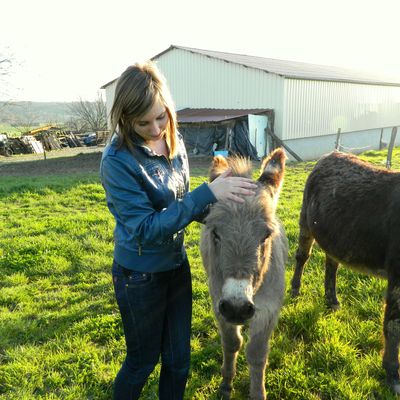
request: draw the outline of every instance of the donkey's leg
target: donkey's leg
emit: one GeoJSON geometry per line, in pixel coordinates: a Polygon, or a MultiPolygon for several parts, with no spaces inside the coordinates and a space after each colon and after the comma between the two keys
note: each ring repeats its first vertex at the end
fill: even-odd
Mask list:
{"type": "Polygon", "coordinates": [[[400,394],[399,363],[398,357],[400,337],[400,271],[390,272],[389,270],[388,282],[388,286],[386,298],[386,304],[384,318],[384,325],[383,329],[384,333],[385,345],[383,357],[383,366],[386,372],[386,376],[388,384],[395,393],[400,394]]]}
{"type": "Polygon", "coordinates": [[[295,297],[299,295],[301,283],[301,279],[303,272],[305,264],[310,256],[312,248],[314,242],[314,238],[311,233],[307,225],[306,219],[304,210],[303,212],[302,210],[300,218],[300,229],[298,247],[296,254],[296,266],[294,274],[291,283],[292,292],[292,296],[295,297]]]}
{"type": "Polygon", "coordinates": [[[333,259],[326,253],[325,274],[325,297],[327,305],[330,309],[336,310],[340,308],[340,304],[337,298],[336,289],[336,279],[338,267],[339,263],[333,259]]]}
{"type": "Polygon", "coordinates": [[[223,364],[221,370],[223,380],[220,386],[220,393],[224,400],[229,400],[231,395],[233,378],[234,378],[236,371],[236,361],[239,350],[242,344],[243,339],[241,335],[239,326],[233,325],[220,320],[219,323],[223,353],[223,364]]]}
{"type": "Polygon", "coordinates": [[[249,334],[250,336],[246,351],[247,361],[249,365],[250,375],[250,400],[266,400],[265,379],[265,372],[269,350],[269,340],[278,317],[272,317],[272,319],[266,322],[259,319],[255,319],[251,322],[249,334]]]}

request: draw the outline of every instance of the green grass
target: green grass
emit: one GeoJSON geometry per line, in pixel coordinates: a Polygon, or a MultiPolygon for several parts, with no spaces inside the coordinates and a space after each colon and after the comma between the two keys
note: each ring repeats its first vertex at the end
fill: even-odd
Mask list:
{"type": "MultiPolygon", "coordinates": [[[[114,222],[106,207],[103,190],[96,175],[80,175],[25,178],[0,178],[0,398],[6,400],[27,399],[111,399],[113,380],[124,356],[124,338],[111,283],[112,241],[114,222]]],[[[343,307],[334,314],[326,310],[323,297],[323,253],[316,248],[305,270],[301,297],[292,300],[289,294],[289,284],[293,271],[303,184],[314,163],[288,164],[279,207],[279,215],[285,227],[290,243],[289,262],[287,268],[287,293],[279,322],[272,339],[266,382],[269,400],[288,399],[395,399],[384,386],[384,373],[381,367],[382,337],[382,316],[385,281],[341,269],[338,278],[338,293],[343,307]]],[[[186,242],[193,272],[194,303],[191,374],[185,399],[218,400],[217,389],[221,380],[219,372],[222,356],[218,333],[211,309],[205,274],[202,268],[198,246],[200,225],[194,222],[188,229],[186,242]]],[[[244,352],[238,358],[238,370],[234,385],[233,399],[246,399],[249,387],[248,372],[244,352]]],[[[157,368],[145,387],[143,399],[157,399],[157,368]]],[[[367,152],[362,157],[380,165],[384,164],[385,152],[367,152]]],[[[205,180],[206,169],[197,169],[192,172],[192,187],[196,186],[205,180]]],[[[400,152],[397,148],[393,156],[393,168],[400,169],[400,152]]]]}

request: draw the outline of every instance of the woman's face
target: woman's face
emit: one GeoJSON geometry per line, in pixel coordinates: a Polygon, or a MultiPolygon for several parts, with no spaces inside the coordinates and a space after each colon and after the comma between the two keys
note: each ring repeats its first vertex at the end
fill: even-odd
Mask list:
{"type": "Polygon", "coordinates": [[[133,122],[133,128],[136,133],[146,142],[151,141],[156,141],[163,137],[169,118],[166,108],[159,99],[157,99],[151,109],[144,115],[133,122]]]}

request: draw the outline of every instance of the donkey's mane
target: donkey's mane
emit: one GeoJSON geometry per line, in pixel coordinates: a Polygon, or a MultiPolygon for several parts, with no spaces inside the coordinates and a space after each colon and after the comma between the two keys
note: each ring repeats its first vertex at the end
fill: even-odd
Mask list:
{"type": "Polygon", "coordinates": [[[247,177],[251,177],[252,173],[252,163],[250,159],[239,156],[232,156],[234,157],[229,157],[227,160],[230,167],[232,171],[231,175],[234,176],[247,177]]]}

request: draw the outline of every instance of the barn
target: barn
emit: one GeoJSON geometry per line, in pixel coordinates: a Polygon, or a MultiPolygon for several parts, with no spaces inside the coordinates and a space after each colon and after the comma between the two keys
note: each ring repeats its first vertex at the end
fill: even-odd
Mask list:
{"type": "MultiPolygon", "coordinates": [[[[315,159],[335,148],[356,153],[370,149],[378,149],[388,144],[394,127],[400,126],[400,77],[391,78],[371,73],[351,70],[338,67],[309,64],[300,62],[281,60],[171,45],[170,47],[152,58],[166,77],[178,112],[178,122],[190,152],[207,154],[215,150],[235,150],[240,153],[260,158],[277,145],[284,145],[291,158],[306,160],[315,159]]],[[[101,87],[106,93],[107,110],[110,111],[117,78],[101,87]]],[[[400,144],[399,136],[396,145],[400,144]]]]}

